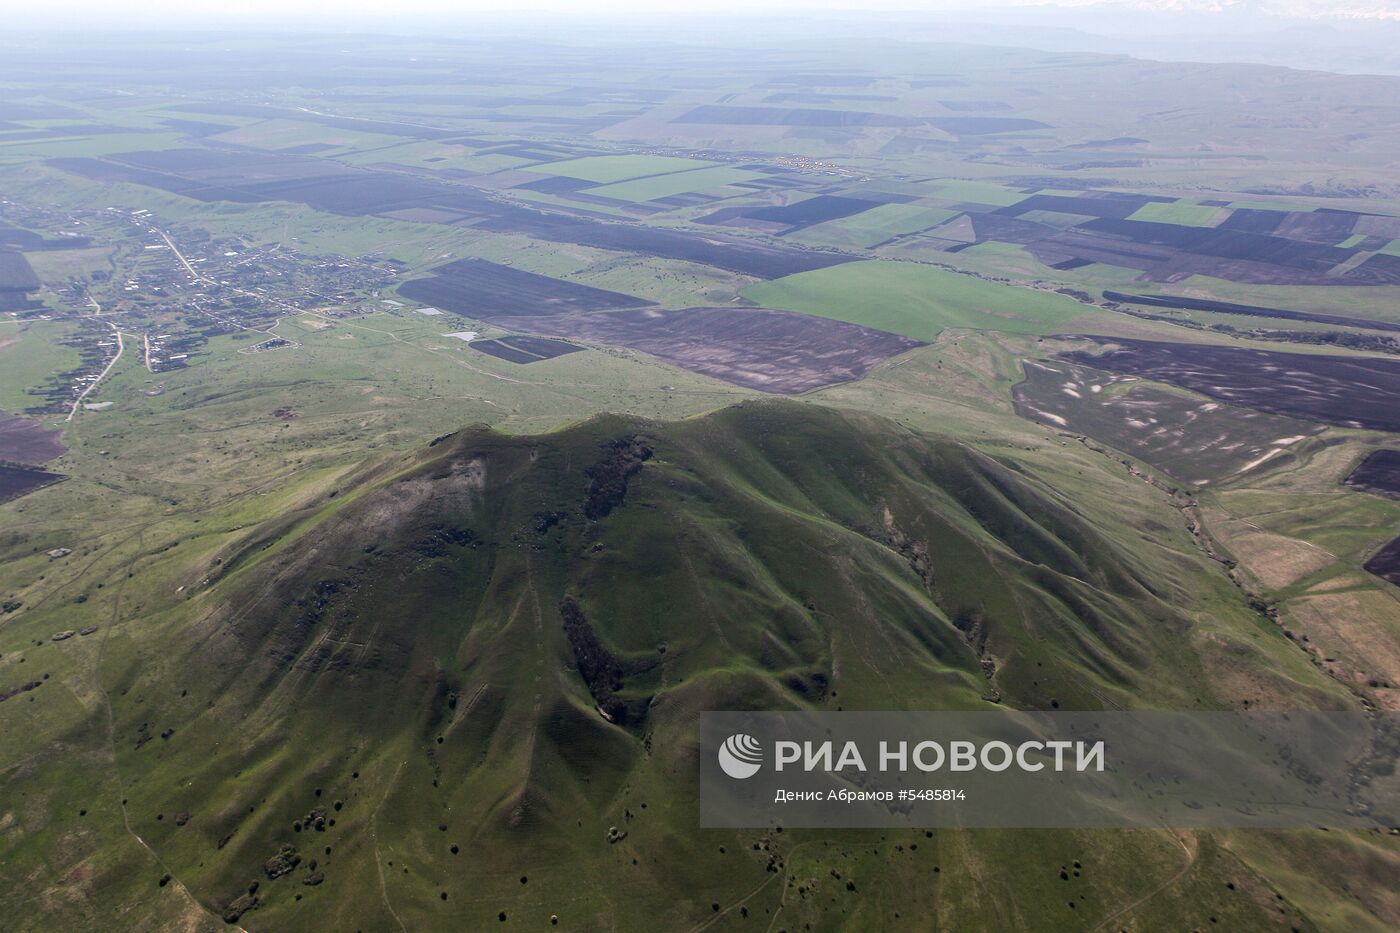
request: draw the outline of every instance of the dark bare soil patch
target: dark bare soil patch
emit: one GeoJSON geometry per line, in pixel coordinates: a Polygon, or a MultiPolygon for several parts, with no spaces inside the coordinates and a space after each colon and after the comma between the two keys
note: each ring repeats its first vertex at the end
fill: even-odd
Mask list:
{"type": "Polygon", "coordinates": [[[172,174],[213,185],[252,186],[270,182],[321,178],[357,174],[357,170],[333,161],[306,159],[292,155],[234,150],[194,149],[170,149],[130,153],[109,157],[109,161],[157,172],[172,174]]]}
{"type": "Polygon", "coordinates": [[[749,106],[703,105],[672,119],[671,123],[684,124],[734,125],[808,127],[900,127],[917,125],[921,121],[907,117],[867,112],[810,108],[792,109],[749,106]]]}
{"type": "Polygon", "coordinates": [[[299,145],[284,147],[277,150],[279,153],[292,154],[315,154],[338,148],[337,146],[327,143],[308,143],[299,145]]]}
{"type": "Polygon", "coordinates": [[[41,301],[28,297],[30,293],[19,291],[0,291],[0,313],[17,313],[41,310],[44,306],[41,301]]]}
{"type": "Polygon", "coordinates": [[[524,365],[540,361],[542,359],[523,351],[517,350],[498,340],[474,341],[471,345],[472,349],[509,362],[524,365]]]}
{"type": "Polygon", "coordinates": [[[216,135],[236,129],[235,125],[214,123],[210,122],[175,118],[160,120],[162,125],[195,138],[202,138],[216,135]]]}
{"type": "Polygon", "coordinates": [[[1234,209],[1228,217],[1219,225],[1219,229],[1261,234],[1274,234],[1287,216],[1287,212],[1261,209],[1245,209],[1234,209]]]}
{"type": "Polygon", "coordinates": [[[776,247],[728,237],[695,234],[617,223],[602,223],[555,215],[534,214],[527,219],[515,216],[476,223],[477,228],[501,232],[522,233],[536,238],[703,264],[767,280],[853,261],[856,257],[789,247],[776,247]]]}
{"type": "Polygon", "coordinates": [[[480,259],[463,259],[435,269],[431,277],[404,282],[398,291],[404,297],[479,320],[492,320],[519,315],[529,316],[574,311],[589,312],[620,308],[648,306],[654,303],[645,299],[536,274],[480,259]]]}
{"type": "Polygon", "coordinates": [[[1352,256],[1351,250],[1278,236],[1223,229],[1192,227],[1174,224],[1111,218],[1100,218],[1081,225],[1082,230],[1123,238],[1139,244],[1167,247],[1195,254],[1222,259],[1261,262],[1310,272],[1320,276],[1352,256]]]}
{"type": "Polygon", "coordinates": [[[39,101],[41,102],[0,102],[0,120],[11,121],[63,119],[73,117],[82,117],[82,113],[62,105],[39,101]]]}
{"type": "Polygon", "coordinates": [[[948,133],[959,136],[989,135],[1050,128],[1049,124],[1034,119],[1007,117],[954,116],[956,117],[937,117],[924,121],[948,133]]]}
{"type": "Polygon", "coordinates": [[[527,364],[549,359],[581,351],[582,347],[563,341],[540,337],[522,336],[506,336],[498,339],[475,341],[470,344],[473,349],[514,363],[527,364]]]}
{"type": "Polygon", "coordinates": [[[18,498],[45,486],[64,480],[62,475],[25,467],[0,465],[0,502],[18,498]]]}
{"type": "MultiPolygon", "coordinates": [[[[1400,449],[1379,449],[1372,452],[1343,480],[1344,484],[1360,491],[1400,500],[1400,449]]],[[[1400,536],[1384,546],[1362,565],[1364,570],[1400,587],[1400,536]]]]}
{"type": "Polygon", "coordinates": [[[1143,196],[1123,195],[1098,197],[1053,195],[1037,194],[995,212],[1000,215],[1016,217],[1031,211],[1046,211],[1103,218],[1125,219],[1154,199],[1143,196]]]}
{"type": "Polygon", "coordinates": [[[1375,450],[1363,460],[1344,481],[1345,484],[1359,490],[1379,495],[1400,499],[1400,450],[1390,449],[1375,450]]]}
{"type": "Polygon", "coordinates": [[[1359,215],[1347,212],[1335,211],[1318,211],[1314,212],[1290,212],[1285,214],[1284,218],[1275,231],[1278,235],[1294,239],[1306,240],[1331,245],[1346,239],[1353,233],[1359,215]]]}
{"type": "Polygon", "coordinates": [[[1400,586],[1400,538],[1396,538],[1386,545],[1369,560],[1363,566],[1365,570],[1394,584],[1400,586]]]}
{"type": "MultiPolygon", "coordinates": [[[[1121,136],[1110,138],[1088,140],[1081,143],[1067,145],[1065,149],[1084,149],[1107,148],[1143,145],[1147,144],[1149,140],[1138,137],[1121,136]]],[[[1225,206],[1230,202],[1221,202],[1216,206],[1225,206]]]]}
{"type": "Polygon", "coordinates": [[[24,140],[34,141],[78,137],[86,137],[122,133],[145,132],[130,128],[95,124],[71,124],[73,125],[56,126],[40,129],[32,129],[19,132],[13,132],[5,134],[5,142],[9,143],[24,140]]]}
{"type": "Polygon", "coordinates": [[[36,233],[7,224],[0,219],[0,247],[9,250],[31,250],[44,242],[44,238],[36,233]]]}
{"type": "Polygon", "coordinates": [[[38,420],[0,412],[0,461],[32,466],[40,465],[61,455],[67,448],[61,441],[59,432],[46,430],[38,420]]]}
{"type": "Polygon", "coordinates": [[[747,217],[757,220],[781,223],[793,228],[805,227],[831,220],[852,216],[877,206],[876,202],[854,198],[826,195],[820,195],[797,203],[776,207],[764,208],[747,213],[747,217]]]}
{"type": "MultiPolygon", "coordinates": [[[[742,386],[783,394],[794,394],[860,378],[877,362],[922,344],[915,340],[852,324],[790,312],[745,308],[696,308],[679,311],[654,311],[644,299],[551,278],[478,259],[467,259],[439,268],[432,277],[406,282],[398,288],[401,296],[514,330],[640,350],[678,366],[742,386]]],[[[563,341],[520,336],[473,342],[472,348],[514,363],[527,364],[580,349],[563,341]]]]}
{"type": "Polygon", "coordinates": [[[958,116],[920,118],[870,112],[811,108],[789,109],[751,106],[703,105],[672,119],[673,124],[694,124],[776,126],[803,128],[821,128],[908,127],[930,125],[953,135],[986,135],[1035,129],[1049,128],[1048,124],[1032,119],[1008,117],[958,116]]]}
{"type": "Polygon", "coordinates": [[[1218,301],[1171,296],[1134,295],[1104,290],[1103,295],[1106,300],[1149,306],[1291,320],[1386,331],[1400,332],[1400,324],[1389,322],[1272,308],[1218,301]]]}
{"type": "Polygon", "coordinates": [[[783,86],[787,85],[828,88],[848,88],[867,87],[879,80],[873,75],[846,72],[828,73],[799,72],[774,76],[763,86],[783,86]]]}
{"type": "Polygon", "coordinates": [[[1400,284],[1400,257],[1387,254],[1376,254],[1345,274],[1350,284],[1391,285],[1400,284]]]}
{"type": "Polygon", "coordinates": [[[582,347],[563,341],[540,337],[520,336],[509,336],[493,341],[481,341],[473,344],[474,348],[489,352],[493,352],[482,347],[481,343],[496,344],[526,358],[518,361],[526,363],[555,358],[561,356],[582,351],[582,347]]]}
{"type": "Polygon", "coordinates": [[[514,188],[548,194],[564,195],[576,192],[583,189],[595,186],[599,183],[588,179],[576,178],[562,176],[547,176],[513,186],[514,188]]]}
{"type": "Polygon", "coordinates": [[[633,310],[532,319],[512,318],[509,327],[639,350],[677,366],[741,386],[778,394],[797,394],[861,378],[875,363],[924,344],[912,339],[848,323],[785,311],[720,307],[677,311],[633,310]]]}
{"type": "Polygon", "coordinates": [[[1009,104],[1001,101],[989,100],[940,100],[940,104],[947,109],[959,113],[998,113],[1005,112],[1015,109],[1009,104]]]}
{"type": "Polygon", "coordinates": [[[872,94],[838,94],[804,91],[802,92],[783,92],[771,94],[763,98],[763,102],[775,104],[782,103],[808,105],[812,104],[827,105],[849,103],[870,103],[874,102],[889,103],[897,102],[898,98],[890,95],[872,94]]]}
{"type": "MultiPolygon", "coordinates": [[[[31,297],[31,293],[40,287],[40,281],[25,256],[21,253],[0,249],[0,313],[31,311],[41,307],[43,303],[31,297]]],[[[20,231],[8,228],[19,234],[27,234],[27,231],[20,231]]],[[[28,233],[43,243],[43,238],[28,233]]]]}
{"type": "Polygon", "coordinates": [[[27,260],[20,252],[0,251],[0,291],[25,292],[39,288],[40,282],[27,260]]]}
{"type": "Polygon", "coordinates": [[[465,187],[387,173],[366,172],[334,177],[299,179],[244,186],[239,191],[258,200],[282,200],[303,203],[315,209],[344,215],[357,216],[426,207],[457,211],[465,218],[485,215],[496,210],[479,194],[465,187]]]}
{"type": "Polygon", "coordinates": [[[98,181],[140,184],[203,201],[229,201],[239,203],[284,200],[343,215],[356,216],[425,207],[443,208],[455,212],[458,220],[510,213],[510,206],[494,204],[481,191],[433,179],[359,168],[289,152],[273,153],[246,151],[178,149],[129,153],[107,159],[59,158],[48,161],[55,167],[98,181]]]}
{"type": "Polygon", "coordinates": [[[240,203],[251,203],[257,200],[253,195],[241,192],[234,188],[214,186],[176,175],[88,157],[64,157],[48,160],[49,165],[79,176],[107,184],[125,183],[141,185],[206,202],[221,200],[240,203]]]}
{"type": "Polygon", "coordinates": [[[1218,226],[1208,227],[1129,219],[1145,203],[1174,201],[1171,197],[1134,195],[1098,189],[1079,196],[1035,194],[1011,206],[962,205],[971,214],[978,242],[996,241],[1024,245],[1039,261],[1052,268],[1070,260],[1085,260],[1141,270],[1150,281],[1175,282],[1198,274],[1251,284],[1314,285],[1400,285],[1400,257],[1384,254],[1366,255],[1377,247],[1370,239],[1349,247],[1337,246],[1353,231],[1380,239],[1393,225],[1400,230],[1400,218],[1332,212],[1292,212],[1237,208],[1218,226]],[[1045,211],[1086,219],[1069,228],[1025,218],[1028,213],[1045,211]]]}
{"type": "Polygon", "coordinates": [[[1186,388],[1226,402],[1304,419],[1351,427],[1400,432],[1400,408],[1394,401],[1400,394],[1400,360],[1298,354],[1238,348],[1121,339],[1089,338],[1118,347],[1100,355],[1082,351],[1064,354],[1063,359],[1102,369],[1132,374],[1186,388]]]}
{"type": "Polygon", "coordinates": [[[1023,365],[1026,378],[1012,389],[1016,413],[1033,420],[1094,438],[1191,485],[1202,487],[1290,458],[1292,446],[1323,430],[1320,425],[1213,401],[1147,384],[1140,379],[1061,361],[1025,361],[1023,365]]]}

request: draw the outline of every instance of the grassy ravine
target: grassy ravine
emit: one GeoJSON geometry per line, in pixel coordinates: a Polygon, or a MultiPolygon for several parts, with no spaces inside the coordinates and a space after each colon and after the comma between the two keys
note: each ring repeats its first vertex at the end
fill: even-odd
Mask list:
{"type": "MultiPolygon", "coordinates": [[[[986,708],[993,692],[1011,707],[1227,706],[1280,691],[1302,705],[1345,705],[1346,696],[1242,604],[1178,528],[1095,530],[1073,504],[1018,465],[869,416],[790,402],[757,402],[674,424],[604,416],[553,434],[511,437],[473,428],[410,455],[310,477],[261,509],[238,501],[200,514],[226,535],[137,541],[95,571],[109,586],[83,605],[40,606],[18,618],[28,668],[55,680],[0,707],[10,766],[0,777],[0,864],[6,866],[0,913],[14,929],[149,927],[185,919],[207,928],[257,880],[259,904],[238,921],[246,930],[543,928],[558,914],[562,930],[690,929],[719,918],[710,929],[1083,929],[1127,909],[1136,929],[1269,929],[1343,915],[1360,930],[1371,915],[1322,899],[1306,914],[1274,896],[1291,870],[1254,837],[1247,860],[1228,835],[1130,832],[734,832],[696,830],[694,715],[705,708],[986,708]],[[560,606],[574,598],[597,641],[571,645],[560,606]],[[302,858],[294,872],[270,881],[264,865],[285,842],[302,858]],[[101,634],[39,646],[51,631],[92,622],[101,634]],[[73,650],[96,662],[97,679],[86,679],[73,650]],[[324,828],[295,825],[322,810],[324,828]],[[1217,677],[1222,662],[1250,676],[1217,677]],[[1171,880],[1173,897],[1148,897],[1171,880]]],[[[1333,857],[1359,874],[1381,874],[1390,855],[1358,836],[1325,840],[1333,857]]]]}

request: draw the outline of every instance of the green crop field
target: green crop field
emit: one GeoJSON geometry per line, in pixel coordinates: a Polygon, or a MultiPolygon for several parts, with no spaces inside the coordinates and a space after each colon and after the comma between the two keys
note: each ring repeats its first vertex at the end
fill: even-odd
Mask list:
{"type": "Polygon", "coordinates": [[[134,151],[172,148],[178,144],[178,136],[167,133],[145,133],[134,132],[88,136],[56,137],[35,141],[0,139],[0,164],[37,158],[83,156],[97,156],[134,151]]]}
{"type": "Polygon", "coordinates": [[[956,211],[913,204],[890,203],[881,205],[850,217],[819,224],[800,230],[789,238],[795,241],[839,247],[870,248],[899,235],[923,230],[945,222],[958,215],[956,211]]]}
{"type": "Polygon", "coordinates": [[[875,261],[842,265],[747,287],[742,294],[759,305],[843,320],[924,340],[932,340],[946,328],[962,328],[1024,334],[1050,334],[1064,329],[1070,322],[1094,312],[1088,308],[1062,296],[1013,288],[966,275],[917,264],[875,261]]]}
{"type": "Polygon", "coordinates": [[[592,181],[601,185],[614,183],[646,176],[659,175],[714,167],[717,163],[701,160],[649,155],[609,155],[588,157],[547,163],[533,167],[534,171],[592,181]]]}
{"type": "Polygon", "coordinates": [[[738,182],[750,181],[761,176],[757,173],[727,166],[715,166],[707,168],[683,168],[660,175],[650,175],[584,190],[587,194],[639,202],[689,193],[712,193],[738,182]]]}
{"type": "Polygon", "coordinates": [[[50,376],[73,368],[80,362],[76,349],[61,345],[60,341],[72,332],[72,326],[60,322],[0,320],[0,410],[16,414],[41,403],[41,398],[28,391],[43,384],[50,376]]]}
{"type": "Polygon", "coordinates": [[[1023,200],[1027,195],[1023,192],[992,183],[952,179],[932,181],[926,188],[928,197],[954,202],[970,202],[998,206],[1008,206],[1023,200]]]}
{"type": "Polygon", "coordinates": [[[275,150],[317,144],[348,150],[375,148],[381,149],[395,144],[399,141],[397,137],[340,128],[335,128],[281,119],[275,119],[243,126],[210,138],[220,142],[275,150]]]}
{"type": "Polygon", "coordinates": [[[1213,226],[1216,221],[1224,216],[1221,208],[1182,201],[1173,203],[1148,203],[1131,215],[1130,219],[1136,221],[1167,223],[1189,226],[1213,226]]]}

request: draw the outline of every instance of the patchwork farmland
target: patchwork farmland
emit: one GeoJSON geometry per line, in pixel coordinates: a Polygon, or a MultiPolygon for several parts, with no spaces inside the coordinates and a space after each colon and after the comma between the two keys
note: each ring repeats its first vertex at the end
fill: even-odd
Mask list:
{"type": "Polygon", "coordinates": [[[801,394],[863,377],[876,364],[924,344],[920,341],[857,325],[771,309],[725,307],[663,311],[633,310],[514,320],[510,323],[520,329],[638,350],[684,369],[748,388],[784,395],[801,394]]]}
{"type": "Polygon", "coordinates": [[[500,37],[494,15],[440,35],[330,33],[16,33],[0,72],[0,410],[0,454],[0,717],[0,811],[0,926],[21,933],[72,929],[753,930],[1400,930],[1392,883],[1400,851],[1384,830],[903,831],[837,835],[818,829],[695,830],[694,714],[701,709],[1400,709],[1400,503],[1394,482],[1400,354],[1399,78],[949,43],[942,34],[820,38],[833,21],[809,16],[792,35],[749,28],[732,44],[696,30],[613,36],[606,25],[532,16],[530,30],[570,30],[564,42],[500,37]]]}
{"type": "MultiPolygon", "coordinates": [[[[397,289],[401,296],[508,329],[639,350],[680,367],[742,386],[782,394],[798,394],[860,377],[876,363],[923,344],[919,341],[865,327],[764,308],[691,308],[673,311],[649,310],[644,299],[572,283],[481,260],[461,260],[434,270],[431,277],[407,281],[397,289]]],[[[525,337],[507,337],[472,343],[473,348],[512,362],[527,363],[577,349],[566,343],[525,337]]]]}
{"type": "Polygon", "coordinates": [[[581,216],[550,213],[492,198],[479,188],[434,179],[359,168],[305,156],[181,149],[144,153],[131,153],[115,159],[67,158],[50,160],[53,166],[100,182],[141,184],[200,201],[227,201],[247,204],[268,201],[293,201],[321,211],[358,216],[373,214],[465,226],[488,232],[522,234],[541,239],[705,264],[756,277],[773,278],[850,261],[850,257],[796,248],[743,243],[730,238],[642,228],[630,224],[602,222],[581,216]]]}

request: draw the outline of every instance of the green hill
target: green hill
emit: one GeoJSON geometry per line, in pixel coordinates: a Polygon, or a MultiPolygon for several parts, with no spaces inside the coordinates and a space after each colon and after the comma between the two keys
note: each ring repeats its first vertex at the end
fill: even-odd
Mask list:
{"type": "MultiPolygon", "coordinates": [[[[0,894],[6,929],[216,926],[220,916],[249,930],[540,929],[598,930],[1079,929],[1130,914],[1133,928],[1310,929],[1313,923],[1279,887],[1298,882],[1279,847],[1217,833],[938,831],[741,832],[697,830],[695,724],[702,709],[1233,707],[1249,697],[1285,695],[1304,705],[1344,705],[1346,697],[1251,609],[1170,515],[1159,528],[1099,530],[1070,499],[1017,464],[870,417],[791,402],[758,402],[675,424],[603,416],[547,436],[514,437],[468,428],[403,461],[367,467],[220,547],[181,557],[182,597],[102,643],[101,692],[84,693],[72,728],[5,741],[19,763],[0,774],[0,856],[11,878],[36,878],[0,894]],[[79,875],[67,888],[36,879],[79,875]],[[1170,881],[1174,897],[1150,897],[1170,881]]],[[[1389,865],[1362,836],[1292,834],[1290,850],[1324,851],[1362,877],[1389,865]]],[[[0,729],[11,730],[34,708],[0,705],[0,729]]],[[[126,585],[137,598],[154,565],[133,563],[126,585]]]]}

